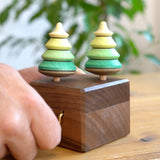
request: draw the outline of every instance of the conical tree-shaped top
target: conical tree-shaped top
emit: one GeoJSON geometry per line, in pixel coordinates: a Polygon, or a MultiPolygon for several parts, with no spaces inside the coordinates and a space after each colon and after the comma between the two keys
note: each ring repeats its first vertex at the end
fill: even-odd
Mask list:
{"type": "Polygon", "coordinates": [[[116,43],[114,41],[111,36],[113,35],[113,31],[112,33],[109,29],[108,30],[107,23],[103,21],[100,23],[100,25],[97,31],[95,32],[94,33],[96,37],[95,37],[91,43],[91,46],[94,48],[102,48],[100,49],[105,48],[112,48],[116,47],[116,43]]]}
{"type": "Polygon", "coordinates": [[[87,55],[89,59],[86,63],[85,66],[87,71],[100,75],[100,80],[106,80],[106,75],[117,72],[121,69],[122,66],[118,59],[119,58],[119,54],[114,48],[116,47],[116,43],[115,42],[112,38],[113,32],[108,29],[107,24],[106,22],[102,21],[97,31],[95,32],[94,33],[96,37],[95,37],[91,43],[92,49],[87,54],[87,55]]]}
{"type": "Polygon", "coordinates": [[[46,43],[46,47],[47,49],[43,54],[42,56],[43,60],[39,66],[39,71],[44,74],[55,77],[54,78],[54,81],[59,81],[60,79],[59,77],[67,76],[75,73],[76,67],[73,63],[72,61],[74,58],[74,57],[70,51],[71,47],[72,47],[67,38],[69,35],[64,30],[63,26],[59,21],[56,26],[54,30],[50,34],[49,32],[50,37],[49,41],[46,43]]]}
{"type": "Polygon", "coordinates": [[[45,45],[47,49],[56,50],[70,50],[72,46],[71,45],[67,39],[68,35],[69,37],[68,33],[65,32],[63,27],[62,23],[59,22],[59,24],[58,22],[54,30],[54,32],[53,30],[50,34],[49,32],[50,40],[45,44],[47,45],[45,45]]]}

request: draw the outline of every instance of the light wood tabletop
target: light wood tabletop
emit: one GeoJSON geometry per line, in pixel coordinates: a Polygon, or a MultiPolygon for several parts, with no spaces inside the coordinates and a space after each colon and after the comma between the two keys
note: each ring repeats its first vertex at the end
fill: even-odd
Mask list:
{"type": "Polygon", "coordinates": [[[111,143],[103,146],[97,149],[90,151],[86,153],[81,153],[66,149],[58,147],[51,151],[39,151],[38,155],[36,156],[35,160],[114,160],[112,159],[121,160],[141,160],[156,159],[160,159],[160,73],[150,73],[146,74],[132,75],[119,76],[123,78],[128,78],[130,81],[130,87],[131,97],[130,101],[131,107],[131,131],[129,135],[125,137],[111,143]]]}

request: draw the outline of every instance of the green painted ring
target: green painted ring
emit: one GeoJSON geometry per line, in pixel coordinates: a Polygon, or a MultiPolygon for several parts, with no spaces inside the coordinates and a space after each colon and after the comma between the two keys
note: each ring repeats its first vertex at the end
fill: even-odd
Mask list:
{"type": "Polygon", "coordinates": [[[63,61],[71,61],[75,58],[74,57],[70,51],[66,51],[56,50],[48,50],[44,52],[42,56],[43,59],[46,60],[63,61]]]}
{"type": "Polygon", "coordinates": [[[88,60],[85,65],[86,68],[103,68],[101,69],[106,68],[112,68],[110,69],[115,68],[121,68],[122,66],[122,64],[118,61],[120,60],[88,60]]]}
{"type": "Polygon", "coordinates": [[[94,49],[90,50],[87,54],[87,55],[89,59],[98,59],[96,60],[101,59],[103,60],[104,58],[104,60],[107,59],[118,59],[120,55],[119,54],[115,49],[94,49]]]}
{"type": "Polygon", "coordinates": [[[73,62],[62,62],[48,61],[42,61],[39,66],[39,70],[48,70],[63,71],[75,71],[76,69],[76,67],[73,62]]]}

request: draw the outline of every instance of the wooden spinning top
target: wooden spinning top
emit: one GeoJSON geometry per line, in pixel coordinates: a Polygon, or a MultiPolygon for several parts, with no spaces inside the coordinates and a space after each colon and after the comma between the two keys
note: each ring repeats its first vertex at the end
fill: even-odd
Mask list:
{"type": "Polygon", "coordinates": [[[72,47],[68,40],[67,39],[69,35],[64,30],[62,23],[58,22],[54,30],[50,33],[49,34],[50,38],[46,45],[45,45],[47,49],[43,54],[42,56],[43,60],[40,64],[39,67],[39,72],[49,76],[53,76],[54,77],[53,80],[56,81],[60,81],[60,77],[68,76],[74,74],[76,70],[76,67],[72,61],[74,58],[74,57],[70,51],[71,47],[72,47]]]}
{"type": "Polygon", "coordinates": [[[120,55],[119,54],[114,48],[116,47],[116,43],[115,42],[112,38],[113,32],[112,32],[108,29],[107,24],[105,21],[102,21],[97,31],[95,32],[94,33],[96,37],[95,37],[91,43],[92,49],[87,53],[87,57],[90,59],[86,62],[85,67],[85,69],[89,72],[99,75],[100,75],[100,80],[105,80],[107,79],[107,75],[114,73],[115,73],[121,70],[122,65],[119,61],[118,59],[120,55]]]}

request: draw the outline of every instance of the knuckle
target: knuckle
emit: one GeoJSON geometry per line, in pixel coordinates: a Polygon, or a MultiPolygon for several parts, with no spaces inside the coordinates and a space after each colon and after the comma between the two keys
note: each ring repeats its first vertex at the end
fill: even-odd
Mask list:
{"type": "Polygon", "coordinates": [[[28,94],[26,93],[24,98],[24,102],[26,105],[24,106],[30,107],[28,108],[34,109],[35,107],[36,105],[36,107],[39,106],[39,102],[40,103],[37,98],[37,97],[32,94],[33,93],[28,94]],[[32,108],[32,107],[33,107],[34,108],[32,108]]]}
{"type": "Polygon", "coordinates": [[[22,127],[21,126],[21,122],[18,114],[10,116],[10,119],[6,120],[3,124],[2,131],[6,136],[10,136],[19,134],[20,131],[22,127]]]}
{"type": "Polygon", "coordinates": [[[41,103],[42,100],[40,96],[39,96],[35,90],[33,90],[29,91],[29,92],[25,94],[25,102],[29,103],[28,104],[28,106],[32,107],[32,106],[36,107],[34,106],[39,106],[42,102],[41,103]]]}

